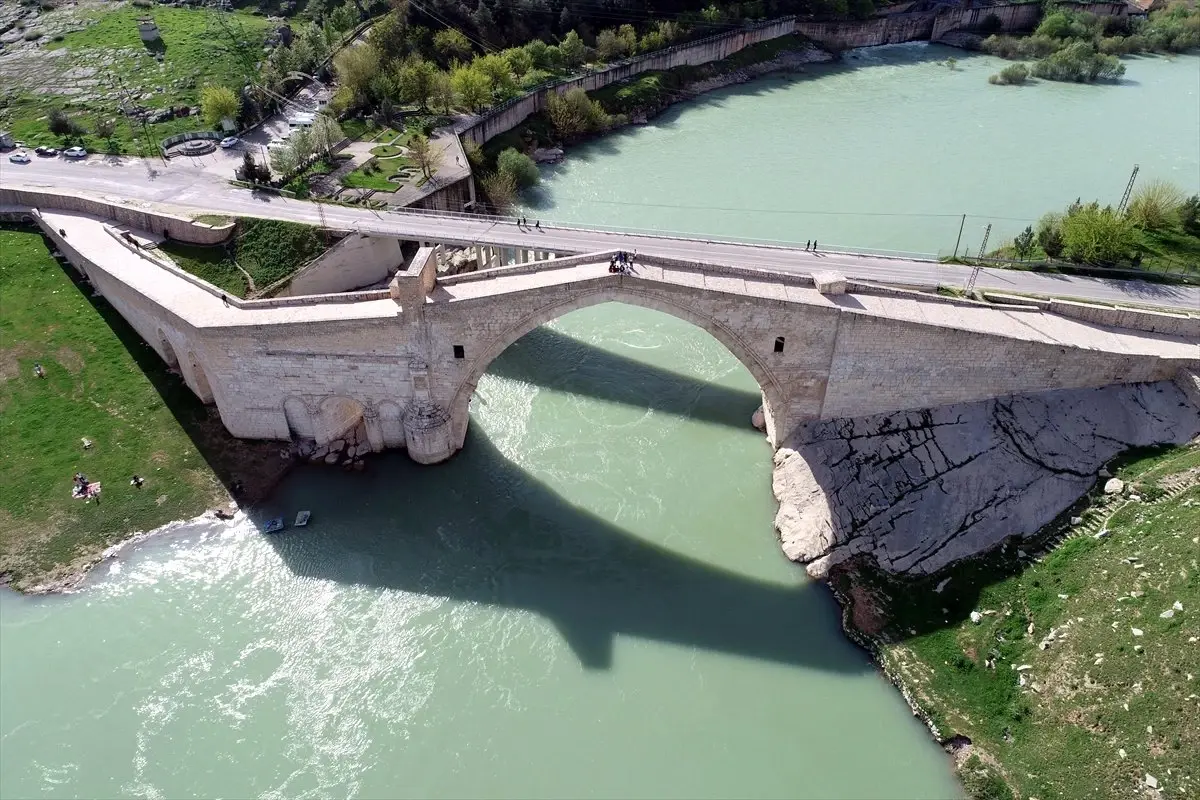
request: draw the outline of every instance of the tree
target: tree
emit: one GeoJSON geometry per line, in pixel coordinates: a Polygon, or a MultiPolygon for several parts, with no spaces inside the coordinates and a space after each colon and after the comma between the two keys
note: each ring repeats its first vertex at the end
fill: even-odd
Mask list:
{"type": "Polygon", "coordinates": [[[288,146],[292,151],[297,167],[301,167],[305,165],[311,160],[317,149],[315,144],[313,135],[306,128],[299,128],[290,138],[288,146]]]}
{"type": "Polygon", "coordinates": [[[315,151],[328,156],[333,147],[345,138],[345,134],[335,119],[324,114],[320,114],[316,118],[311,132],[312,142],[315,151]]]}
{"type": "Polygon", "coordinates": [[[434,90],[434,82],[437,71],[434,65],[414,55],[406,60],[397,74],[397,83],[400,96],[403,101],[417,104],[422,109],[427,108],[428,102],[434,90]]]}
{"type": "Polygon", "coordinates": [[[351,2],[347,2],[332,11],[328,18],[328,24],[332,29],[338,33],[345,33],[353,28],[358,24],[360,17],[360,13],[357,7],[351,2]]]}
{"type": "Polygon", "coordinates": [[[499,99],[506,99],[517,93],[516,84],[510,65],[504,57],[493,53],[478,58],[472,63],[471,68],[487,77],[492,95],[499,99]]]}
{"type": "Polygon", "coordinates": [[[622,26],[620,31],[612,29],[604,29],[597,35],[596,46],[597,56],[604,61],[611,61],[627,57],[636,45],[636,35],[635,33],[632,47],[628,38],[620,33],[626,28],[632,31],[632,26],[622,26]]]}
{"type": "MultiPolygon", "coordinates": [[[[530,52],[524,48],[511,48],[504,51],[502,55],[507,62],[512,74],[518,78],[524,76],[533,66],[533,58],[530,52]]],[[[544,52],[545,44],[541,42],[544,52]]]]}
{"type": "Polygon", "coordinates": [[[656,31],[651,31],[643,36],[639,45],[639,51],[644,53],[651,52],[662,49],[666,46],[666,40],[660,32],[656,31]]]}
{"type": "Polygon", "coordinates": [[[1062,227],[1063,215],[1051,212],[1046,214],[1039,220],[1036,235],[1037,244],[1050,258],[1058,258],[1062,253],[1063,248],[1062,227]]]}
{"type": "Polygon", "coordinates": [[[850,14],[857,19],[866,19],[875,14],[875,6],[872,0],[848,0],[847,6],[850,14]]]}
{"type": "Polygon", "coordinates": [[[355,102],[362,103],[370,96],[372,82],[380,72],[380,59],[378,50],[369,43],[357,46],[344,48],[334,57],[334,69],[339,83],[351,93],[355,102]]]}
{"type": "Polygon", "coordinates": [[[497,171],[512,175],[516,186],[521,189],[536,185],[540,179],[540,174],[536,165],[529,156],[513,148],[507,148],[497,156],[497,171]]]}
{"type": "Polygon", "coordinates": [[[1017,255],[1020,259],[1024,259],[1033,253],[1034,240],[1035,236],[1032,226],[1028,226],[1014,238],[1014,249],[1017,255]]]}
{"type": "Polygon", "coordinates": [[[63,109],[52,109],[48,116],[48,125],[51,132],[60,136],[65,136],[72,133],[74,125],[71,119],[63,109]]]}
{"type": "Polygon", "coordinates": [[[116,129],[116,121],[108,117],[97,122],[95,128],[96,135],[105,139],[110,139],[114,136],[116,129]]]}
{"type": "MultiPolygon", "coordinates": [[[[300,40],[308,49],[313,60],[313,68],[322,63],[330,56],[330,47],[321,29],[314,25],[306,25],[301,33],[300,40]]],[[[313,72],[313,69],[309,69],[305,71],[313,72]]]]}
{"type": "Polygon", "coordinates": [[[241,180],[255,184],[267,184],[270,180],[270,170],[266,165],[262,165],[257,162],[249,151],[243,153],[242,163],[237,172],[241,180]]]}
{"type": "Polygon", "coordinates": [[[1178,210],[1181,225],[1184,231],[1194,236],[1200,236],[1200,195],[1192,195],[1181,203],[1178,210]]]}
{"type": "Polygon", "coordinates": [[[468,67],[460,65],[454,69],[450,77],[454,93],[462,104],[472,111],[478,111],[486,106],[490,97],[491,85],[487,76],[468,67]]]}
{"type": "Polygon", "coordinates": [[[294,150],[289,146],[282,146],[269,151],[271,169],[277,174],[281,176],[286,176],[291,174],[299,165],[294,150]]]}
{"type": "Polygon", "coordinates": [[[382,63],[387,64],[402,60],[410,51],[409,31],[406,17],[399,11],[393,10],[382,17],[371,27],[370,41],[380,52],[382,63]]]}
{"type": "Polygon", "coordinates": [[[407,145],[410,157],[422,171],[426,178],[430,178],[438,163],[438,154],[434,152],[431,142],[424,134],[415,134],[409,141],[407,145]]]}
{"type": "Polygon", "coordinates": [[[447,28],[439,31],[434,35],[433,42],[434,49],[440,61],[445,67],[456,61],[465,61],[470,58],[472,51],[471,42],[459,30],[447,28]]]}
{"type": "Polygon", "coordinates": [[[454,102],[455,94],[450,75],[443,72],[436,72],[431,84],[431,99],[435,105],[443,114],[448,115],[454,102]]]}
{"type": "Polygon", "coordinates": [[[577,32],[570,30],[558,45],[564,64],[569,68],[575,68],[581,66],[587,58],[587,48],[577,32]]]}
{"type": "Polygon", "coordinates": [[[219,125],[225,120],[233,120],[237,117],[241,104],[237,95],[227,87],[210,85],[202,88],[200,96],[202,114],[205,124],[212,128],[219,125]]]}
{"type": "Polygon", "coordinates": [[[494,211],[498,213],[504,213],[514,205],[517,197],[517,188],[513,175],[503,172],[497,171],[481,176],[480,183],[487,198],[494,211]]]}
{"type": "Polygon", "coordinates": [[[575,88],[564,94],[553,93],[548,99],[547,110],[551,123],[559,134],[567,141],[586,134],[607,128],[610,123],[610,118],[599,103],[589,98],[583,88],[575,88]]]}

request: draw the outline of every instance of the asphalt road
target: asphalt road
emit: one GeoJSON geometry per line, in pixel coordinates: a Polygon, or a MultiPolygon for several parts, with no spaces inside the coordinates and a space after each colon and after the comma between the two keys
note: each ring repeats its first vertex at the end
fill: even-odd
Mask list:
{"type": "MultiPolygon", "coordinates": [[[[830,269],[858,279],[893,284],[966,286],[972,269],[925,260],[839,253],[810,253],[803,248],[676,237],[668,232],[657,234],[585,229],[542,221],[542,231],[525,232],[512,223],[479,218],[444,216],[415,212],[381,212],[293,200],[237,188],[227,183],[241,153],[220,151],[205,157],[173,159],[169,164],[135,158],[93,155],[80,162],[38,158],[24,166],[0,161],[0,187],[72,191],[127,205],[159,207],[167,211],[265,217],[394,236],[408,240],[426,240],[464,245],[476,243],[550,251],[562,254],[623,250],[680,259],[807,273],[830,269]]],[[[1200,312],[1200,288],[994,269],[986,269],[977,276],[976,287],[980,289],[1158,306],[1200,312]]]]}

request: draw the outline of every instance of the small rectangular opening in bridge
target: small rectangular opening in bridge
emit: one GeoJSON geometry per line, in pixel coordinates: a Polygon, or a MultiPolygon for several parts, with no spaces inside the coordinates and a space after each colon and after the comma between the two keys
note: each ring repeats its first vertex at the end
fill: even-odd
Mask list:
{"type": "Polygon", "coordinates": [[[453,354],[455,359],[461,359],[465,358],[465,350],[463,345],[453,345],[453,354]]]}
{"type": "Polygon", "coordinates": [[[776,338],[774,344],[774,353],[781,353],[784,351],[785,341],[785,337],[781,336],[776,338]]]}

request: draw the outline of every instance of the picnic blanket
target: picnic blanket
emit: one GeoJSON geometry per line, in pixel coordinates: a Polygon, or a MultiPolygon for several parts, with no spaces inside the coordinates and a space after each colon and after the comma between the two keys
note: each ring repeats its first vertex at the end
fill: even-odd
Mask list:
{"type": "Polygon", "coordinates": [[[71,496],[75,499],[87,499],[101,494],[101,484],[98,482],[88,483],[86,491],[81,491],[77,485],[73,490],[71,496]]]}

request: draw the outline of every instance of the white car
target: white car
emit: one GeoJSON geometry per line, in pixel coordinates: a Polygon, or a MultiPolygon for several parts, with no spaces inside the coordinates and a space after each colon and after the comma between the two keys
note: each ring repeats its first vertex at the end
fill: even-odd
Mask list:
{"type": "Polygon", "coordinates": [[[31,160],[27,153],[23,151],[19,151],[11,154],[9,157],[10,162],[21,164],[26,164],[31,162],[31,160]]]}
{"type": "Polygon", "coordinates": [[[67,149],[63,152],[63,156],[67,158],[78,159],[85,158],[88,154],[87,150],[82,147],[76,146],[67,149]]]}
{"type": "Polygon", "coordinates": [[[240,138],[233,136],[229,136],[221,140],[219,144],[221,148],[226,149],[234,148],[240,144],[240,138]]]}

